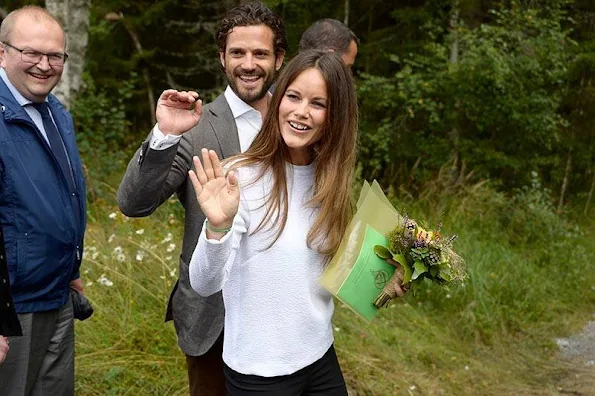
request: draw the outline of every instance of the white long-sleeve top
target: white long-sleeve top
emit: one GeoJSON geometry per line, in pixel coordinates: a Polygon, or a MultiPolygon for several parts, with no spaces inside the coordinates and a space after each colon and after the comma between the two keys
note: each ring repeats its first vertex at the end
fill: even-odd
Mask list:
{"type": "Polygon", "coordinates": [[[268,173],[252,184],[257,174],[257,167],[241,168],[237,173],[241,189],[240,207],[234,219],[232,230],[219,241],[207,239],[204,226],[190,263],[189,273],[192,287],[199,295],[208,296],[222,289],[225,308],[225,322],[223,359],[228,366],[239,373],[270,377],[294,373],[321,358],[333,342],[331,320],[334,308],[331,294],[321,287],[318,281],[323,269],[323,256],[307,246],[306,239],[317,210],[304,206],[312,195],[313,166],[288,166],[288,218],[283,232],[271,248],[264,250],[271,242],[275,232],[266,228],[252,235],[265,215],[265,201],[270,189],[272,176],[268,173]]]}

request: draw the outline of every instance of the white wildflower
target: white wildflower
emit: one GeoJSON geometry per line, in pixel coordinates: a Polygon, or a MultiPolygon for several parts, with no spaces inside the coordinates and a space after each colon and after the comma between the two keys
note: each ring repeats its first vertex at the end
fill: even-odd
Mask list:
{"type": "Polygon", "coordinates": [[[334,327],[335,332],[339,332],[341,329],[338,327],[334,327]]]}
{"type": "Polygon", "coordinates": [[[470,369],[468,365],[467,365],[463,368],[467,371],[470,369]]]}
{"type": "Polygon", "coordinates": [[[167,261],[171,261],[172,260],[172,256],[166,256],[165,259],[167,261]]]}
{"type": "Polygon", "coordinates": [[[93,285],[93,283],[94,282],[90,281],[86,283],[87,288],[88,287],[93,285]]]}
{"type": "Polygon", "coordinates": [[[415,385],[411,385],[409,388],[410,391],[412,391],[416,389],[416,386],[415,385]]]}
{"type": "Polygon", "coordinates": [[[175,278],[176,276],[176,274],[177,272],[175,268],[171,270],[170,273],[170,277],[175,278]]]}
{"type": "Polygon", "coordinates": [[[161,277],[160,275],[160,279],[164,279],[162,280],[166,279],[166,277],[162,275],[161,277]]]}
{"type": "Polygon", "coordinates": [[[167,236],[160,242],[163,244],[167,243],[172,241],[173,237],[172,233],[168,233],[167,236]]]}
{"type": "Polygon", "coordinates": [[[97,252],[93,252],[91,256],[92,261],[93,260],[96,260],[99,255],[99,252],[95,251],[97,252]]]}
{"type": "Polygon", "coordinates": [[[94,246],[87,246],[89,247],[85,247],[85,249],[83,252],[83,258],[88,258],[89,254],[93,254],[97,253],[97,248],[94,246]]]}
{"type": "Polygon", "coordinates": [[[116,257],[117,261],[122,262],[124,262],[126,260],[126,256],[122,253],[119,253],[116,257]]]}
{"type": "Polygon", "coordinates": [[[447,293],[445,297],[448,299],[452,298],[451,297],[451,295],[449,292],[448,295],[447,293]]]}
{"type": "Polygon", "coordinates": [[[85,275],[89,273],[90,271],[91,270],[87,269],[83,271],[83,275],[84,273],[85,275]]]}
{"type": "Polygon", "coordinates": [[[144,229],[140,229],[136,231],[137,236],[138,235],[142,235],[144,233],[144,229]]]}
{"type": "Polygon", "coordinates": [[[144,252],[139,250],[138,252],[137,250],[136,256],[136,260],[138,261],[142,261],[144,257],[144,252]]]}
{"type": "Polygon", "coordinates": [[[108,239],[108,243],[110,243],[114,240],[115,236],[115,234],[111,234],[108,239]]]}
{"type": "Polygon", "coordinates": [[[110,213],[108,217],[113,220],[114,219],[116,219],[117,213],[115,212],[111,212],[113,213],[110,213]]]}
{"type": "Polygon", "coordinates": [[[169,252],[173,252],[175,250],[176,246],[174,243],[170,243],[167,248],[166,251],[169,252]]]}
{"type": "Polygon", "coordinates": [[[115,254],[119,254],[123,253],[123,250],[121,246],[116,246],[113,251],[115,254]]]}
{"type": "Polygon", "coordinates": [[[96,280],[102,285],[110,287],[113,286],[113,282],[106,277],[105,274],[102,274],[99,279],[96,280]]]}

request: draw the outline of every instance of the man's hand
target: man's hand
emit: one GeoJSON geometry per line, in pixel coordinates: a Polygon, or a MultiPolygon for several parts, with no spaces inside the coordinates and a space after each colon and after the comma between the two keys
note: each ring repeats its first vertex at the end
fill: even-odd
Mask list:
{"type": "Polygon", "coordinates": [[[191,91],[179,91],[171,89],[163,92],[158,100],[156,111],[156,117],[159,129],[165,134],[180,135],[186,132],[198,124],[202,114],[202,103],[197,92],[191,91]]]}
{"type": "Polygon", "coordinates": [[[5,337],[0,335],[0,366],[4,361],[6,356],[10,348],[9,347],[8,339],[5,337]]]}
{"type": "Polygon", "coordinates": [[[83,291],[83,286],[82,282],[80,278],[73,280],[70,283],[70,287],[71,287],[78,291],[82,294],[84,294],[83,291]]]}

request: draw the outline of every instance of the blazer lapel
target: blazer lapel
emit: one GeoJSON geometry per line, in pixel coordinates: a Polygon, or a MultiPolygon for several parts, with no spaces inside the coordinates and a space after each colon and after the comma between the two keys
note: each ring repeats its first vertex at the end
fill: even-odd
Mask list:
{"type": "Polygon", "coordinates": [[[212,103],[209,109],[212,116],[208,118],[211,126],[219,141],[224,159],[226,158],[240,153],[240,146],[237,127],[231,110],[223,94],[221,94],[212,103]]]}

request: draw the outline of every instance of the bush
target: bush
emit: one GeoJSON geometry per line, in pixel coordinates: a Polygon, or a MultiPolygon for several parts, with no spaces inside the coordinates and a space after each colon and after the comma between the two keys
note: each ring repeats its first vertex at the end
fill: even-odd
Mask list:
{"type": "Polygon", "coordinates": [[[87,175],[88,187],[88,197],[92,201],[105,195],[103,182],[115,173],[122,170],[130,155],[126,149],[128,136],[130,131],[130,124],[126,118],[125,103],[130,97],[130,93],[132,89],[132,82],[124,81],[119,90],[116,104],[109,99],[105,92],[95,86],[91,77],[87,73],[84,77],[84,88],[72,105],[71,112],[74,120],[78,146],[87,175]]]}

